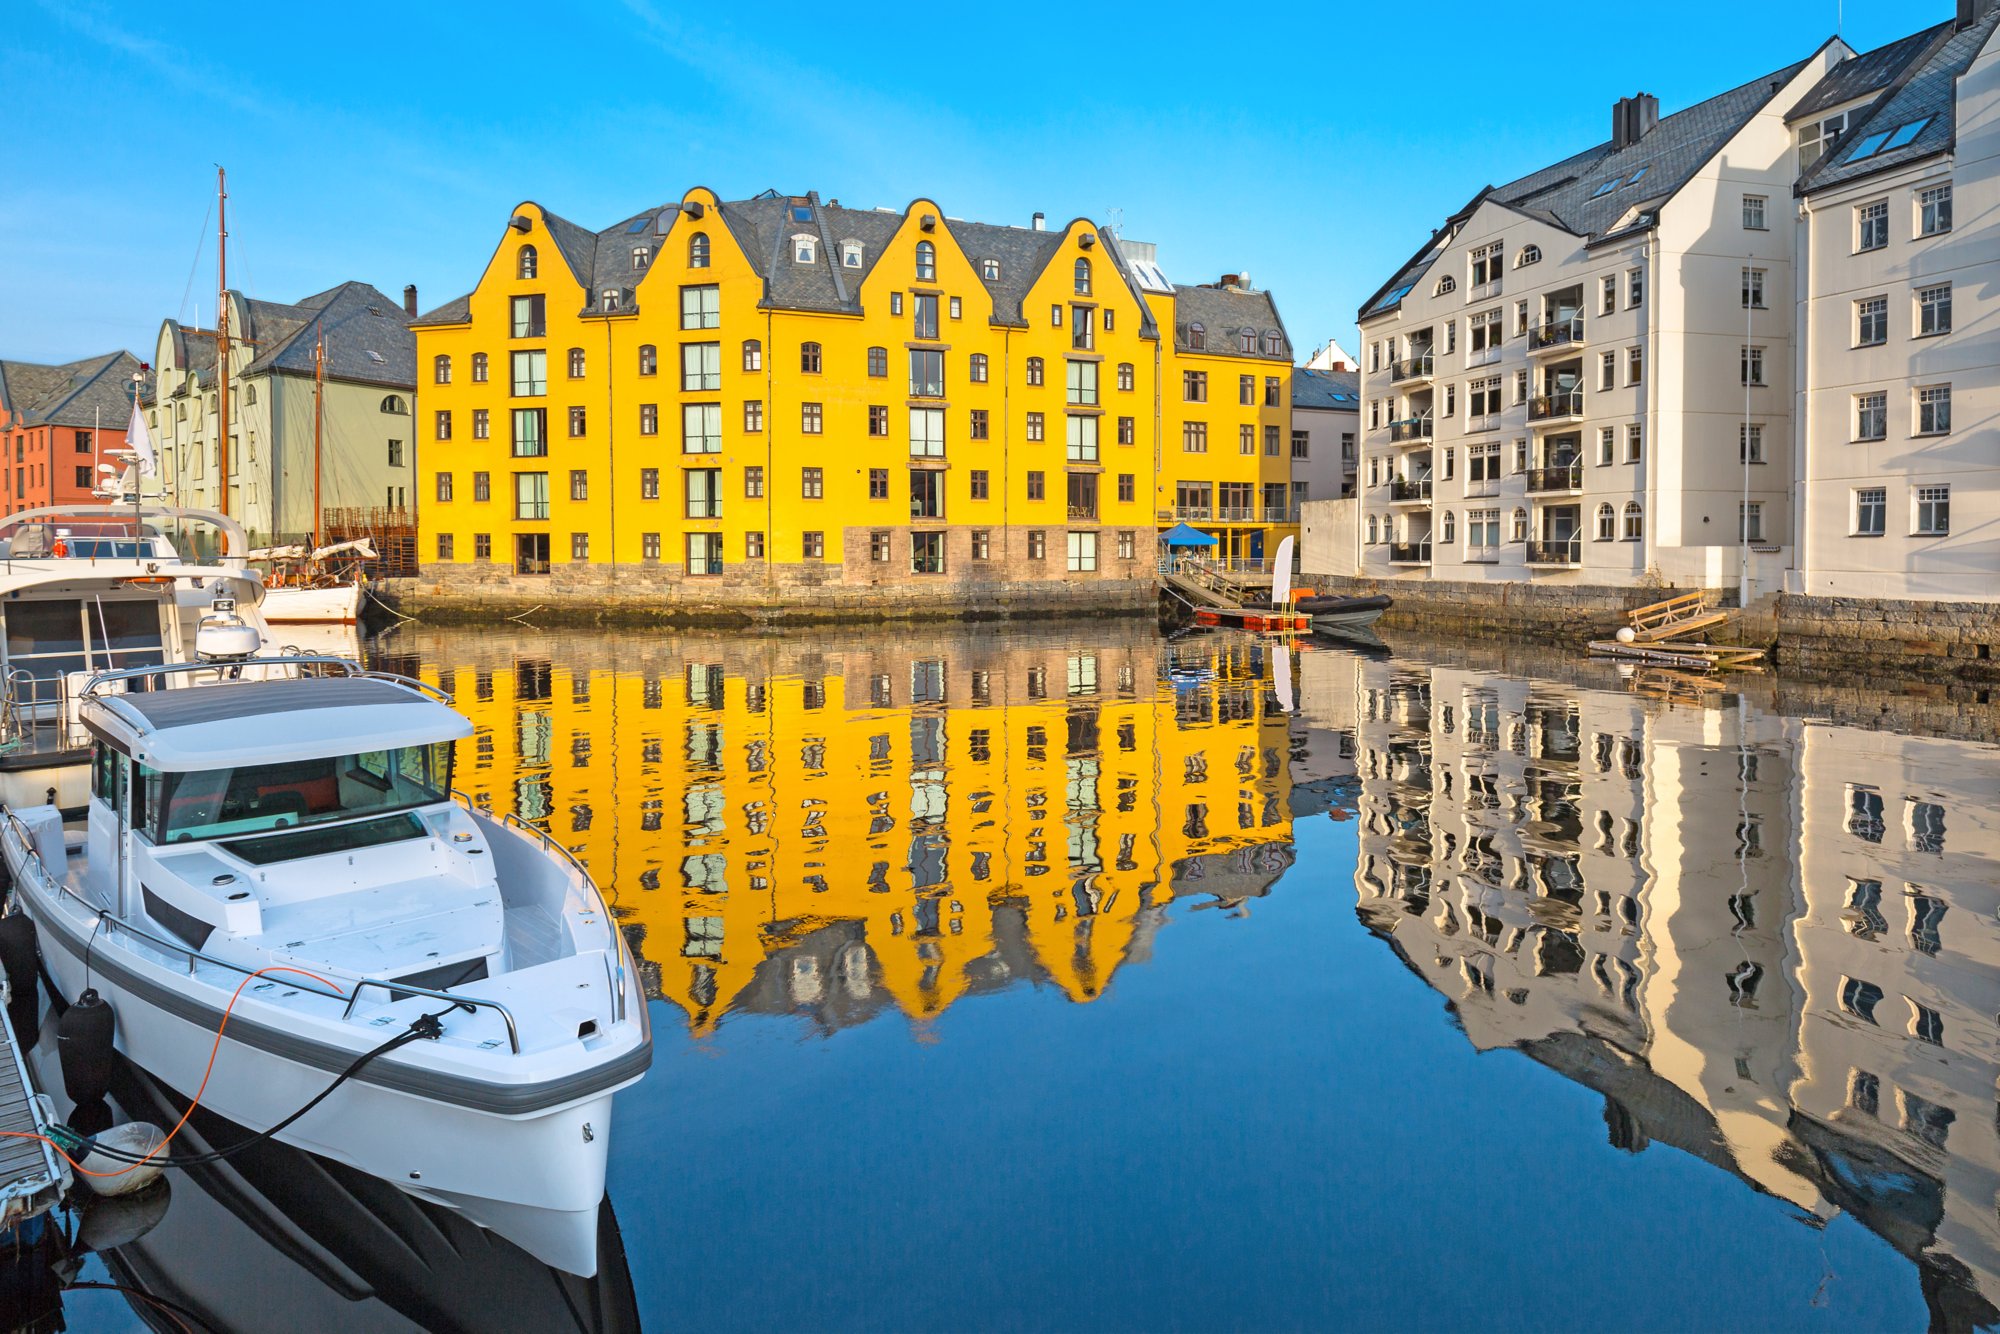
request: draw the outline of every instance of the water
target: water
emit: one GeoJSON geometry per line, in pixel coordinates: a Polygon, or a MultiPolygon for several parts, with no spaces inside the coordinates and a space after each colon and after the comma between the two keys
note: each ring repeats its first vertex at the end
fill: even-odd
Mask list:
{"type": "MultiPolygon", "coordinates": [[[[1917,732],[1991,727],[1981,708],[1754,685],[1742,696],[1530,654],[1285,652],[1227,633],[1162,643],[1145,624],[1106,622],[1029,631],[971,628],[749,636],[404,630],[381,642],[379,660],[450,687],[479,730],[460,750],[459,784],[484,802],[543,821],[604,883],[654,995],[655,1070],[619,1103],[610,1194],[631,1270],[580,1289],[465,1237],[340,1289],[185,1185],[150,1243],[183,1259],[182,1298],[249,1283],[296,1327],[527,1327],[579,1302],[659,1328],[1286,1329],[1306,1326],[1897,1329],[1993,1323],[2000,1290],[1995,1008],[2000,1008],[2000,749],[1917,732]]],[[[294,1206],[389,1208],[353,1180],[303,1186],[278,1162],[294,1206]]],[[[132,1313],[110,1293],[70,1294],[73,1328],[129,1328],[132,1313]]],[[[317,1234],[337,1251],[357,1229],[349,1218],[317,1234]]]]}

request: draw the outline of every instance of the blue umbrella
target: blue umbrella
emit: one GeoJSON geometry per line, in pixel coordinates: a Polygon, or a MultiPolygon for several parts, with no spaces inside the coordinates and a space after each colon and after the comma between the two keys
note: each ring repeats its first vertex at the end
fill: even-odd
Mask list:
{"type": "Polygon", "coordinates": [[[1159,535],[1159,540],[1171,547],[1211,547],[1217,545],[1217,539],[1183,522],[1178,524],[1173,528],[1159,535]]]}

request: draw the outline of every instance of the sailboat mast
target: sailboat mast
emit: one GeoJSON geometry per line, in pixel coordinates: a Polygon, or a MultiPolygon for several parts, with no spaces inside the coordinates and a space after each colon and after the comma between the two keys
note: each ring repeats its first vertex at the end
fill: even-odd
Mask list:
{"type": "Polygon", "coordinates": [[[219,419],[219,491],[218,510],[226,516],[229,512],[229,473],[230,463],[229,440],[230,414],[229,365],[229,308],[226,272],[226,178],[224,169],[218,164],[218,296],[217,319],[217,376],[219,419]]]}
{"type": "Polygon", "coordinates": [[[324,370],[326,351],[324,335],[322,328],[318,335],[315,353],[313,476],[313,518],[314,550],[323,544],[322,534],[321,465],[322,413],[324,370]]]}

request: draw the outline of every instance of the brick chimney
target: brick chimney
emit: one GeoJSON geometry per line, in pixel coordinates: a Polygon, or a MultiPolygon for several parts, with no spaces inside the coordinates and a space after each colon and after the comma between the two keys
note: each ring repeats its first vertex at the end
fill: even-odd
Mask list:
{"type": "Polygon", "coordinates": [[[1658,125],[1659,118],[1658,99],[1652,94],[1640,93],[1631,97],[1619,99],[1613,109],[1612,143],[1615,150],[1631,147],[1658,125]]]}
{"type": "Polygon", "coordinates": [[[418,314],[418,306],[417,287],[413,284],[409,284],[404,287],[403,298],[403,305],[407,315],[413,318],[418,314]]]}

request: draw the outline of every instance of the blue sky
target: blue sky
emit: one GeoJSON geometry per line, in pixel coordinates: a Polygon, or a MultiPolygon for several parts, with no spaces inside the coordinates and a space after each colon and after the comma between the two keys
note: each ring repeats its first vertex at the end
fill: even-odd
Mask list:
{"type": "Polygon", "coordinates": [[[267,299],[292,300],[352,277],[395,295],[415,281],[426,309],[470,288],[515,203],[527,197],[594,228],[703,184],[736,198],[770,188],[898,209],[921,193],[953,215],[1000,223],[1086,215],[1158,244],[1167,272],[1184,283],[1241,270],[1272,291],[1300,348],[1337,336],[1352,349],[1355,310],[1437,223],[1474,193],[1607,137],[1611,103],[1640,89],[1657,94],[1666,113],[1807,55],[1837,27],[1862,51],[1952,14],[1947,0],[1809,1],[1687,0],[1675,7],[1430,5],[1420,31],[1401,4],[1269,8],[1065,6],[783,7],[598,0],[562,4],[112,5],[89,0],[2,0],[10,51],[0,172],[0,356],[55,361],[125,346],[148,360],[161,318],[213,319],[213,164],[230,169],[231,285],[267,299]]]}

